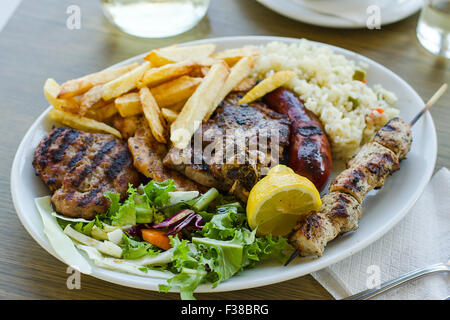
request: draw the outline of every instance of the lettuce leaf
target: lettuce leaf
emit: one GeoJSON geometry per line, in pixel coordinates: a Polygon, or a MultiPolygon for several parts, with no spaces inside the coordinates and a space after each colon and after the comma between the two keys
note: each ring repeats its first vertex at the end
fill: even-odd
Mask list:
{"type": "Polygon", "coordinates": [[[178,275],[168,281],[169,286],[161,286],[161,291],[168,291],[172,285],[178,287],[183,298],[193,299],[193,292],[198,285],[204,282],[211,282],[214,288],[221,282],[230,278],[245,268],[253,267],[258,262],[274,257],[282,260],[286,258],[284,252],[288,247],[287,239],[283,237],[275,238],[271,236],[261,237],[256,237],[256,230],[251,231],[248,226],[244,208],[237,202],[229,202],[216,207],[216,212],[205,225],[201,231],[196,233],[191,242],[174,238],[171,241],[174,251],[173,260],[173,266],[178,275]]]}
{"type": "Polygon", "coordinates": [[[236,231],[246,226],[246,215],[244,210],[242,206],[237,202],[232,203],[216,207],[217,213],[212,216],[211,220],[207,223],[205,225],[201,232],[204,237],[222,240],[229,240],[234,238],[236,231]]]}
{"type": "Polygon", "coordinates": [[[128,191],[128,197],[121,205],[120,200],[120,195],[116,193],[105,193],[105,195],[110,201],[110,207],[106,213],[100,216],[102,220],[106,221],[115,226],[120,226],[135,225],[138,223],[147,223],[158,222],[164,220],[164,215],[156,209],[163,207],[169,204],[171,200],[171,196],[170,195],[176,188],[173,180],[167,180],[163,182],[150,181],[147,185],[139,187],[139,189],[133,188],[130,184],[128,191]]]}
{"type": "Polygon", "coordinates": [[[137,241],[123,234],[122,254],[124,259],[137,259],[141,258],[145,256],[153,256],[158,254],[161,251],[149,243],[142,241],[137,241]]]}
{"type": "Polygon", "coordinates": [[[168,179],[163,182],[150,181],[143,189],[150,202],[154,204],[158,208],[164,207],[170,203],[170,192],[176,191],[176,187],[172,179],[168,179]]]}

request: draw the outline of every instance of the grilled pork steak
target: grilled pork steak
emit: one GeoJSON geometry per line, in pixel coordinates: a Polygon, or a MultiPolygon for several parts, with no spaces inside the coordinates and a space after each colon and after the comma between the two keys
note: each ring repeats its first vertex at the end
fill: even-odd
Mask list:
{"type": "Polygon", "coordinates": [[[277,113],[269,109],[261,102],[239,106],[237,103],[242,96],[238,93],[232,93],[226,97],[209,120],[202,124],[201,128],[194,135],[192,146],[182,150],[172,147],[163,161],[165,165],[176,170],[202,185],[213,187],[235,194],[242,201],[246,201],[250,190],[263,174],[262,169],[268,165],[281,162],[284,150],[288,143],[290,131],[289,127],[290,123],[286,116],[277,113]],[[196,139],[200,141],[201,147],[196,147],[196,139]]]}
{"type": "Polygon", "coordinates": [[[52,200],[57,212],[70,217],[81,217],[87,219],[92,219],[98,214],[104,213],[109,207],[109,200],[102,195],[109,191],[119,193],[124,199],[129,184],[137,185],[140,181],[139,175],[133,166],[131,157],[126,143],[109,134],[89,133],[69,128],[59,127],[52,130],[50,134],[41,141],[34,153],[33,165],[37,174],[48,186],[53,193],[52,200]]]}

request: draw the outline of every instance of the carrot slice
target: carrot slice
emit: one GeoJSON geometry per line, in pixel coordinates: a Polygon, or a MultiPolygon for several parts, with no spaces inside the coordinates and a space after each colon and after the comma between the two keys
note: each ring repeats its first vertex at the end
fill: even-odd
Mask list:
{"type": "Polygon", "coordinates": [[[143,240],[152,244],[162,249],[167,250],[171,248],[170,240],[168,236],[164,234],[164,232],[159,230],[147,229],[143,229],[142,232],[142,236],[143,240]]]}
{"type": "Polygon", "coordinates": [[[384,112],[384,109],[382,108],[374,108],[374,110],[375,110],[381,114],[385,113],[384,112]]]}

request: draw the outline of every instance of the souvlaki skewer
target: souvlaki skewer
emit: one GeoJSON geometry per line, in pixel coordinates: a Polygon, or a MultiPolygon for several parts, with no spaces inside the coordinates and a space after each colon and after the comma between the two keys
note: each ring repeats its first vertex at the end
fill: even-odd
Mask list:
{"type": "Polygon", "coordinates": [[[309,256],[314,255],[321,256],[328,242],[334,239],[340,234],[357,229],[362,212],[362,202],[369,191],[380,188],[384,185],[386,178],[394,172],[399,169],[399,162],[405,158],[410,149],[412,141],[411,128],[415,123],[442,95],[448,87],[445,83],[433,96],[419,113],[408,124],[398,117],[392,119],[378,131],[371,141],[364,145],[359,152],[347,162],[347,168],[336,177],[332,182],[328,193],[322,197],[322,205],[320,209],[309,213],[298,223],[288,239],[296,249],[285,266],[297,256],[309,256]]]}

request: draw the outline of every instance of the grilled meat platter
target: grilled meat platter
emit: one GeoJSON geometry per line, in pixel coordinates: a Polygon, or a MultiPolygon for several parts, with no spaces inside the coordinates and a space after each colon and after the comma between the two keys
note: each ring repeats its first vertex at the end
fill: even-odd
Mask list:
{"type": "Polygon", "coordinates": [[[215,44],[155,49],[148,53],[142,62],[105,70],[60,84],[49,78],[44,85],[44,93],[52,108],[49,115],[55,125],[35,148],[32,164],[36,174],[48,188],[50,196],[38,201],[38,208],[48,205],[65,235],[74,241],[74,246],[84,252],[100,266],[136,275],[165,279],[185,292],[185,297],[192,298],[192,291],[202,282],[218,283],[263,259],[278,256],[287,264],[296,257],[322,256],[327,244],[341,234],[356,230],[364,210],[364,200],[370,191],[382,188],[389,177],[399,170],[412,146],[412,126],[447,89],[445,84],[410,123],[398,117],[393,93],[368,86],[365,73],[354,64],[337,59],[329,52],[329,63],[343,63],[350,72],[336,81],[336,73],[321,74],[322,67],[295,55],[298,69],[283,60],[294,51],[311,50],[310,43],[302,42],[297,48],[276,44],[259,47],[252,46],[215,52],[215,44]],[[331,179],[333,161],[346,162],[346,168],[331,179]],[[227,250],[233,250],[240,259],[232,262],[219,255],[227,250]],[[179,258],[174,251],[190,249],[190,253],[179,258]],[[196,284],[178,283],[180,274],[196,284]],[[243,255],[260,246],[266,249],[243,255]]]}

